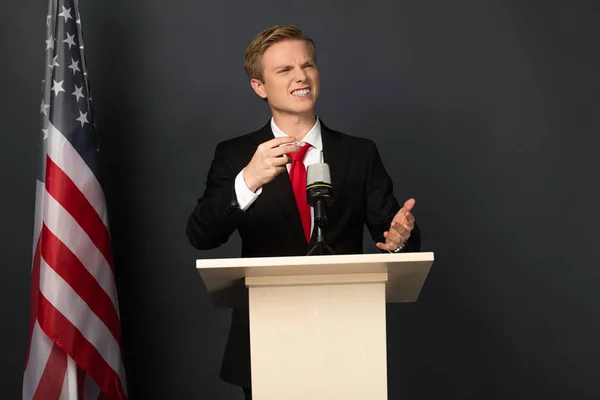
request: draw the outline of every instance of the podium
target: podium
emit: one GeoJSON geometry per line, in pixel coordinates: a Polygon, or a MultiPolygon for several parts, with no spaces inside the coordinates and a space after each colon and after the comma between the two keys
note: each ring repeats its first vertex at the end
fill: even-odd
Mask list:
{"type": "Polygon", "coordinates": [[[249,307],[252,387],[253,400],[360,399],[378,400],[387,399],[386,316],[385,303],[416,302],[434,260],[434,253],[418,253],[338,255],[289,257],[201,259],[195,264],[216,307],[249,307]]]}

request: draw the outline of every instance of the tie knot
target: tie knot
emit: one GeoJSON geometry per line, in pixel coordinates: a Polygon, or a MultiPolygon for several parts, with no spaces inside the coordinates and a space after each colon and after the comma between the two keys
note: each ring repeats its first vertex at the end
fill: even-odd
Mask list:
{"type": "Polygon", "coordinates": [[[304,145],[300,147],[299,151],[290,153],[287,154],[292,158],[293,161],[303,161],[308,150],[311,146],[310,144],[306,143],[304,145]]]}

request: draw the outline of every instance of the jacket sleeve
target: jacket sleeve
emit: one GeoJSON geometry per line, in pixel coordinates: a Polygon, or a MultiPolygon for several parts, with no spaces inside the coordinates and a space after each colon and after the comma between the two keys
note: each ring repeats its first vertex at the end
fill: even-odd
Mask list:
{"type": "Polygon", "coordinates": [[[232,163],[226,159],[226,145],[222,142],[217,147],[208,173],[205,190],[188,219],[186,233],[191,244],[196,248],[202,250],[213,249],[226,242],[237,227],[237,223],[244,213],[237,204],[235,193],[235,178],[237,174],[232,163]]]}
{"type": "MultiPolygon", "coordinates": [[[[366,224],[372,238],[376,242],[386,242],[383,233],[389,230],[392,220],[401,207],[393,193],[393,183],[384,166],[378,150],[374,142],[369,140],[369,161],[367,182],[366,189],[366,224]]],[[[415,224],[414,228],[403,252],[415,252],[420,251],[421,243],[420,228],[415,224]]]]}

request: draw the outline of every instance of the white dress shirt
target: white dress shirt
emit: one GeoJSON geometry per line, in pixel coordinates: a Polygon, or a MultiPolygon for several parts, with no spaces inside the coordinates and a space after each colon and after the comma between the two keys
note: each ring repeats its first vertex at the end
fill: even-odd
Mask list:
{"type": "MultiPolygon", "coordinates": [[[[323,162],[323,149],[320,123],[318,117],[315,123],[303,139],[299,144],[301,145],[306,143],[312,146],[307,152],[305,156],[304,163],[305,167],[315,163],[323,162]]],[[[235,183],[235,194],[240,208],[245,212],[255,200],[259,197],[262,192],[262,186],[254,193],[248,188],[243,177],[243,170],[236,176],[235,183]]],[[[290,136],[285,133],[277,126],[272,117],[271,122],[271,127],[275,138],[276,137],[290,136]]],[[[311,222],[311,233],[314,227],[314,210],[310,206],[311,222]]],[[[290,166],[289,162],[286,166],[289,174],[290,166]]]]}

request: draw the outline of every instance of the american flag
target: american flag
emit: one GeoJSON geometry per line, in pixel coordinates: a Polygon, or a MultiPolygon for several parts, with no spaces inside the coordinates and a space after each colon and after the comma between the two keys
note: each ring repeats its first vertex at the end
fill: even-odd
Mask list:
{"type": "Polygon", "coordinates": [[[105,199],[99,176],[98,138],[96,133],[82,37],[78,0],[49,0],[49,10],[46,18],[47,32],[45,40],[45,75],[42,85],[43,98],[40,107],[42,126],[40,134],[41,162],[37,183],[33,249],[29,347],[27,352],[23,386],[23,399],[126,399],[126,385],[121,338],[120,319],[105,199]]]}

